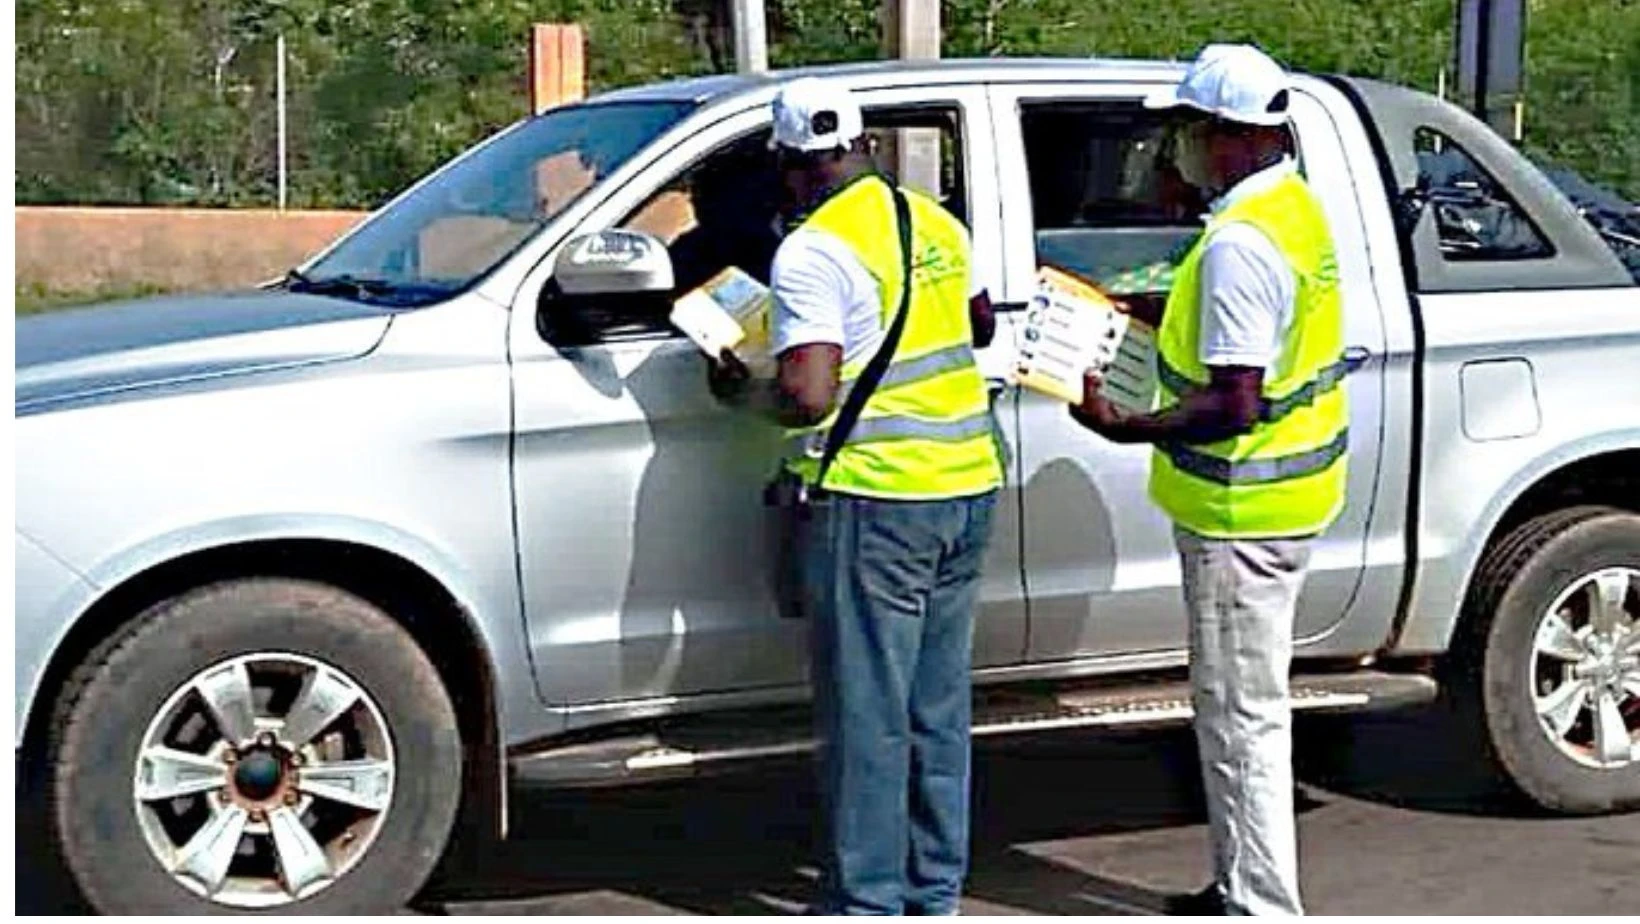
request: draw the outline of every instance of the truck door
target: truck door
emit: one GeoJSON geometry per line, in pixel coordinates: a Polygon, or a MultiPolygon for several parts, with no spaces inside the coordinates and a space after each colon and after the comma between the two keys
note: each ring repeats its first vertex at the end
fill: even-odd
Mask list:
{"type": "MultiPolygon", "coordinates": [[[[1061,402],[1023,390],[1018,396],[1025,535],[1026,586],[1030,602],[1029,659],[1040,662],[1118,655],[1154,655],[1158,664],[1177,663],[1187,640],[1179,590],[1180,575],[1170,524],[1146,496],[1150,449],[1113,444],[1076,425],[1061,402]]],[[[1141,99],[1155,87],[1092,83],[996,86],[991,89],[1002,188],[1005,299],[1022,303],[1030,297],[1038,264],[1052,263],[1098,281],[1108,281],[1124,270],[1177,255],[1200,230],[1206,203],[1158,174],[1156,159],[1164,117],[1142,108],[1141,99]]],[[[1384,328],[1367,261],[1354,182],[1328,114],[1313,96],[1298,92],[1293,107],[1301,148],[1301,165],[1324,203],[1336,239],[1345,297],[1347,340],[1360,367],[1348,380],[1352,404],[1350,498],[1346,512],[1317,547],[1295,628],[1299,641],[1321,638],[1339,622],[1355,594],[1362,570],[1378,468],[1384,328]]],[[[1159,283],[1141,299],[1158,311],[1167,293],[1159,283]]]]}
{"type": "MultiPolygon", "coordinates": [[[[664,310],[611,302],[600,329],[569,343],[542,334],[535,320],[544,280],[525,284],[514,312],[513,352],[517,430],[514,474],[525,611],[541,696],[552,705],[576,705],[759,690],[783,697],[807,678],[806,624],[779,617],[771,587],[773,541],[760,490],[778,463],[779,433],[770,422],[719,406],[706,390],[704,362],[693,345],[665,323],[664,310]]],[[[711,224],[710,213],[740,228],[755,201],[772,210],[776,182],[766,148],[768,108],[748,108],[700,129],[592,211],[575,233],[618,227],[645,231],[668,243],[680,279],[702,280],[718,267],[696,264],[722,255],[722,235],[702,241],[692,230],[711,224]],[[714,198],[739,192],[746,197],[738,206],[714,198]]],[[[975,231],[977,253],[997,251],[995,173],[988,146],[964,145],[988,121],[983,90],[907,88],[862,95],[868,132],[913,130],[931,133],[949,158],[939,194],[959,213],[984,217],[975,231]]],[[[1016,517],[999,530],[998,557],[988,568],[974,652],[978,664],[1014,664],[1023,656],[1025,621],[1016,517]]]]}

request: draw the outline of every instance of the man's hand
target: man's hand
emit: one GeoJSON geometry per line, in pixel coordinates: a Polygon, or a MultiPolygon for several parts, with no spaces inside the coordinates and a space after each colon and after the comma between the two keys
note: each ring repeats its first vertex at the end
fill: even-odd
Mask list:
{"type": "Polygon", "coordinates": [[[1091,369],[1085,374],[1082,401],[1070,407],[1070,415],[1081,425],[1116,443],[1163,443],[1176,441],[1191,444],[1204,444],[1232,438],[1249,432],[1256,426],[1261,405],[1262,369],[1243,367],[1213,367],[1208,386],[1189,389],[1174,406],[1154,413],[1131,415],[1122,412],[1100,394],[1101,376],[1091,369]]]}
{"type": "Polygon", "coordinates": [[[1102,378],[1099,372],[1090,368],[1084,373],[1082,401],[1070,407],[1071,416],[1085,427],[1108,437],[1121,427],[1124,418],[1120,411],[1100,393],[1102,378]]]}
{"type": "Polygon", "coordinates": [[[750,370],[732,349],[725,347],[717,357],[708,357],[708,385],[713,395],[721,401],[732,402],[742,397],[751,378],[750,370]]]}

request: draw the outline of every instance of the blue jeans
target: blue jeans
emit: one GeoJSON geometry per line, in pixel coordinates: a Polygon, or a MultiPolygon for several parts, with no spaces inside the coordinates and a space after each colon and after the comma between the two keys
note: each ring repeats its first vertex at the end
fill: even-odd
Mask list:
{"type": "Polygon", "coordinates": [[[955,914],[968,862],[972,634],[981,570],[996,500],[991,495],[937,502],[881,501],[834,495],[815,510],[798,537],[811,630],[822,815],[820,912],[838,914],[955,914]]]}

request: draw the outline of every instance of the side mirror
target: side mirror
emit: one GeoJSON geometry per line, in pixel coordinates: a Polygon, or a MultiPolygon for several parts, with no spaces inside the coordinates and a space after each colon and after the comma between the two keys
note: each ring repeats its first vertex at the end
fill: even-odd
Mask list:
{"type": "Polygon", "coordinates": [[[563,248],[555,262],[554,279],[560,291],[567,295],[595,295],[669,292],[674,286],[673,266],[665,245],[653,236],[638,231],[606,230],[574,238],[563,248]]]}

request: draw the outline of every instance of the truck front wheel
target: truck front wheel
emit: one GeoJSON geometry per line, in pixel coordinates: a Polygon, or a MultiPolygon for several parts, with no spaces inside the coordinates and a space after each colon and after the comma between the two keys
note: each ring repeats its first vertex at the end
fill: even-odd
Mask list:
{"type": "Polygon", "coordinates": [[[432,663],[403,628],[378,608],[340,589],[293,579],[246,579],[205,587],[160,604],[134,620],[82,663],[56,706],[47,756],[47,808],[58,854],[93,907],[103,913],[389,913],[401,910],[440,859],[460,799],[462,748],[452,704],[432,663]]]}
{"type": "Polygon", "coordinates": [[[1554,811],[1588,814],[1640,808],[1640,515],[1610,507],[1579,507],[1546,514],[1517,527],[1485,555],[1467,604],[1463,633],[1455,646],[1460,694],[1483,722],[1492,754],[1508,778],[1533,801],[1554,811]]]}

